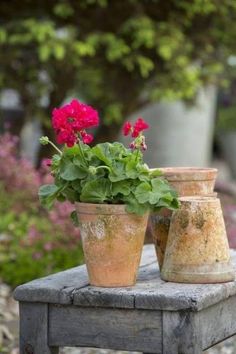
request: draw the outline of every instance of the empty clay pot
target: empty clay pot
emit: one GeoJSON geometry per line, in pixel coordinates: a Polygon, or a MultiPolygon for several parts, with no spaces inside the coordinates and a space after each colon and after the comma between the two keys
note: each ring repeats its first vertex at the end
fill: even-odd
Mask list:
{"type": "Polygon", "coordinates": [[[144,240],[145,232],[147,224],[148,214],[141,216],[125,212],[125,205],[98,204],[78,203],[77,208],[79,218],[83,249],[87,268],[91,285],[103,287],[116,287],[131,286],[135,284],[139,264],[144,240]]]}
{"type": "MultiPolygon", "coordinates": [[[[177,192],[180,198],[181,197],[193,195],[206,196],[217,196],[217,193],[213,192],[214,190],[215,182],[217,174],[217,169],[212,168],[178,167],[169,167],[167,168],[161,168],[159,169],[163,174],[170,184],[177,192]]],[[[160,269],[162,268],[168,235],[170,222],[172,213],[170,210],[164,208],[160,212],[151,214],[149,220],[149,228],[155,247],[158,261],[160,269]]]]}
{"type": "Polygon", "coordinates": [[[197,196],[208,195],[213,193],[217,174],[217,169],[213,168],[184,167],[169,167],[165,168],[161,168],[159,169],[163,174],[173,188],[178,192],[179,196],[191,196],[195,195],[197,196]]]}
{"type": "Polygon", "coordinates": [[[189,283],[213,283],[226,282],[234,280],[234,271],[231,265],[229,247],[223,217],[219,198],[212,197],[184,197],[180,199],[181,205],[179,209],[173,213],[171,220],[168,238],[161,275],[162,279],[167,281],[189,283]]]}

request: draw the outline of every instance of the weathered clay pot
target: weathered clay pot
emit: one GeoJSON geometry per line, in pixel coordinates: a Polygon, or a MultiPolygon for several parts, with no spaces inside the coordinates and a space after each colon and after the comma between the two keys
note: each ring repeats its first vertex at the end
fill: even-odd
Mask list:
{"type": "Polygon", "coordinates": [[[181,204],[180,209],[174,212],[172,216],[170,226],[166,250],[161,275],[162,279],[167,281],[189,283],[211,283],[226,282],[234,280],[234,272],[230,260],[230,255],[227,237],[221,207],[219,199],[212,197],[185,197],[180,199],[181,204]]]}
{"type": "MultiPolygon", "coordinates": [[[[178,167],[170,167],[168,168],[161,168],[159,169],[163,174],[170,184],[178,193],[179,197],[190,196],[188,195],[211,196],[217,196],[217,193],[213,192],[214,190],[215,182],[217,174],[217,169],[212,168],[178,167]]],[[[164,208],[160,212],[151,214],[148,222],[150,231],[155,247],[159,265],[161,270],[163,262],[165,252],[169,229],[170,222],[172,213],[170,210],[164,208]]]]}
{"type": "Polygon", "coordinates": [[[154,213],[150,213],[149,219],[148,221],[149,227],[149,231],[152,237],[153,242],[155,246],[156,253],[158,261],[159,267],[161,269],[164,259],[169,230],[170,223],[172,212],[172,211],[166,208],[163,208],[160,212],[154,213]]]}
{"type": "Polygon", "coordinates": [[[80,223],[80,227],[85,260],[91,285],[103,287],[116,287],[131,286],[135,284],[139,264],[143,245],[145,232],[147,224],[148,214],[143,216],[127,213],[125,210],[125,205],[78,203],[77,208],[80,223]]]}
{"type": "Polygon", "coordinates": [[[213,168],[208,168],[186,167],[168,167],[166,168],[161,168],[159,169],[163,174],[173,188],[178,192],[179,196],[191,196],[195,195],[197,196],[208,195],[213,193],[217,174],[217,169],[213,168]]]}

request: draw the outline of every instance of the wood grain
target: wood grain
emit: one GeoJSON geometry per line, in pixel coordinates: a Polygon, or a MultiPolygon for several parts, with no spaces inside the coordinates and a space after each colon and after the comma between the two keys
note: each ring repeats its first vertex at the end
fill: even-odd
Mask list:
{"type": "Polygon", "coordinates": [[[94,308],[85,308],[69,306],[63,306],[49,305],[49,312],[50,319],[49,330],[49,344],[55,346],[81,346],[101,348],[107,348],[117,350],[123,350],[140,351],[161,354],[162,342],[162,319],[160,311],[106,309],[94,308]]]}
{"type": "Polygon", "coordinates": [[[22,303],[20,306],[20,354],[58,354],[59,352],[57,347],[52,347],[48,346],[48,306],[45,304],[26,303],[22,303]]]}
{"type": "MultiPolygon", "coordinates": [[[[236,281],[228,283],[218,284],[183,284],[169,283],[161,280],[160,277],[153,245],[145,245],[143,253],[142,262],[139,271],[137,284],[133,287],[121,288],[101,288],[89,286],[87,274],[85,266],[77,267],[64,272],[58,273],[45,278],[39,279],[19,287],[15,291],[15,299],[19,301],[42,302],[64,304],[74,304],[78,306],[86,306],[112,308],[128,308],[162,310],[173,311],[186,310],[199,311],[215,304],[236,294],[236,281]]],[[[234,258],[234,264],[236,264],[235,257],[234,258]]]]}

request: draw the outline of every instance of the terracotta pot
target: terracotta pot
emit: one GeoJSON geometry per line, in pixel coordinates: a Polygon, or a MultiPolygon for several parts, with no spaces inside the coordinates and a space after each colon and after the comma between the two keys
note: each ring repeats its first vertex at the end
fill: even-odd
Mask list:
{"type": "Polygon", "coordinates": [[[168,236],[170,223],[172,212],[171,210],[164,208],[159,212],[157,213],[152,213],[150,214],[148,222],[149,226],[149,231],[152,237],[153,243],[154,243],[159,267],[161,269],[163,264],[166,247],[168,236]]]}
{"type": "Polygon", "coordinates": [[[208,195],[213,193],[217,174],[217,169],[213,168],[208,168],[186,167],[167,167],[158,169],[163,172],[164,177],[165,177],[173,188],[178,192],[179,196],[191,196],[195,195],[197,196],[208,195]]]}
{"type": "Polygon", "coordinates": [[[77,207],[80,223],[80,227],[85,260],[91,285],[103,287],[116,287],[131,286],[135,284],[139,264],[142,250],[147,223],[148,215],[140,216],[125,212],[125,205],[77,203],[77,207]]]}
{"type": "Polygon", "coordinates": [[[221,207],[219,198],[209,197],[186,197],[180,199],[181,204],[180,209],[174,212],[172,216],[170,226],[166,250],[161,275],[162,279],[168,281],[188,283],[213,283],[234,281],[234,272],[230,260],[230,255],[227,237],[221,207]]]}
{"type": "MultiPolygon", "coordinates": [[[[213,192],[214,190],[215,182],[217,174],[217,169],[212,168],[178,167],[168,167],[166,168],[161,168],[159,169],[163,174],[170,184],[178,193],[179,197],[194,195],[217,196],[217,193],[213,192]]],[[[160,269],[162,268],[168,235],[170,222],[172,213],[170,210],[164,208],[160,212],[151,214],[148,222],[150,231],[155,247],[158,261],[160,269]]]]}

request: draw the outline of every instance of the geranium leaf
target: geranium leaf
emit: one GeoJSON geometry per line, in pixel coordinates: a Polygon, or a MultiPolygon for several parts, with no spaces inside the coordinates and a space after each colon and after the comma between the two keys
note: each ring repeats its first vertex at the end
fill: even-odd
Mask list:
{"type": "Polygon", "coordinates": [[[74,226],[78,227],[79,226],[79,222],[78,215],[76,210],[74,210],[70,215],[72,221],[74,225],[74,226]]]}
{"type": "Polygon", "coordinates": [[[38,191],[39,196],[44,197],[51,195],[52,195],[58,191],[58,187],[54,184],[46,184],[48,185],[44,185],[39,188],[39,193],[38,191]]]}
{"type": "Polygon", "coordinates": [[[41,204],[45,207],[49,209],[52,207],[53,203],[57,197],[62,188],[59,187],[54,184],[46,185],[41,186],[38,193],[41,204]]]}
{"type": "Polygon", "coordinates": [[[102,144],[97,144],[96,146],[92,148],[92,151],[95,155],[98,158],[106,164],[107,166],[111,166],[112,164],[113,157],[111,156],[110,149],[110,143],[100,143],[102,144]]]}
{"type": "Polygon", "coordinates": [[[138,185],[138,186],[135,190],[134,194],[139,203],[145,203],[149,201],[149,196],[152,189],[150,184],[147,182],[142,182],[142,183],[138,185]]]}
{"type": "Polygon", "coordinates": [[[83,168],[76,165],[69,161],[68,161],[62,165],[60,171],[60,177],[65,180],[68,181],[73,181],[77,179],[81,179],[85,177],[87,174],[86,170],[83,168]]]}
{"type": "Polygon", "coordinates": [[[122,181],[116,182],[112,184],[112,195],[115,196],[118,194],[123,194],[125,196],[129,195],[131,191],[130,188],[130,182],[126,180],[127,181],[122,181]]]}
{"type": "Polygon", "coordinates": [[[106,200],[108,200],[111,194],[111,184],[109,180],[102,178],[94,180],[90,181],[89,181],[85,184],[82,190],[81,194],[80,199],[82,202],[101,203],[102,203],[106,200]]]}
{"type": "Polygon", "coordinates": [[[134,195],[129,196],[131,197],[125,199],[126,207],[126,211],[130,213],[139,214],[137,215],[142,215],[147,212],[148,212],[149,208],[149,207],[148,203],[142,204],[140,204],[137,200],[134,195]]]}

